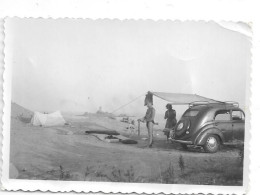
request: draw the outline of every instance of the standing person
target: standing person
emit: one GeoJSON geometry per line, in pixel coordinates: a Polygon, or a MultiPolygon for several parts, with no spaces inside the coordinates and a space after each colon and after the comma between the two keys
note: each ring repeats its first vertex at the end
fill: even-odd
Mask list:
{"type": "Polygon", "coordinates": [[[172,110],[172,106],[171,104],[167,104],[166,106],[167,110],[165,113],[165,117],[164,118],[166,119],[166,123],[164,133],[165,134],[167,138],[167,143],[169,138],[169,137],[171,129],[172,130],[173,130],[177,122],[176,117],[176,112],[173,108],[172,110]]]}
{"type": "Polygon", "coordinates": [[[149,148],[151,148],[153,143],[153,129],[155,113],[155,109],[153,108],[153,104],[149,101],[146,102],[147,109],[146,114],[142,119],[138,119],[141,120],[139,121],[146,122],[146,126],[148,131],[148,134],[149,148]]]}

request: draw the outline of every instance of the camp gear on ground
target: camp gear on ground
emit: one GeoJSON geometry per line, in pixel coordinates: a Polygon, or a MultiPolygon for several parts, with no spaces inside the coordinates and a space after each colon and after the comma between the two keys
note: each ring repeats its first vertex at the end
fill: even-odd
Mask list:
{"type": "Polygon", "coordinates": [[[60,112],[61,111],[56,111],[56,112],[49,114],[43,114],[39,112],[34,112],[34,114],[31,120],[31,124],[34,126],[47,126],[45,127],[51,126],[55,126],[64,125],[66,122],[60,112]]]}
{"type": "Polygon", "coordinates": [[[137,144],[138,142],[134,140],[128,139],[124,140],[120,140],[121,143],[126,144],[137,144]]]}
{"type": "Polygon", "coordinates": [[[84,132],[87,134],[99,134],[114,135],[120,135],[117,131],[111,130],[88,130],[84,132]]]}
{"type": "Polygon", "coordinates": [[[115,143],[119,142],[119,139],[118,138],[113,136],[114,135],[109,135],[107,136],[106,136],[104,140],[107,142],[111,143],[115,143]]]}
{"type": "Polygon", "coordinates": [[[116,131],[112,130],[93,130],[91,131],[85,131],[85,133],[89,134],[90,133],[99,134],[114,135],[118,135],[120,134],[116,131]]]}
{"type": "Polygon", "coordinates": [[[104,138],[106,139],[118,139],[118,138],[112,135],[109,135],[104,138]]]}
{"type": "Polygon", "coordinates": [[[138,142],[134,140],[132,140],[124,136],[120,135],[115,136],[111,135],[108,135],[108,136],[104,134],[93,134],[95,133],[91,134],[92,135],[99,139],[99,140],[104,141],[110,143],[115,143],[120,142],[124,144],[137,144],[138,142]]]}
{"type": "Polygon", "coordinates": [[[117,143],[121,140],[117,139],[107,139],[103,140],[109,143],[117,143]]]}

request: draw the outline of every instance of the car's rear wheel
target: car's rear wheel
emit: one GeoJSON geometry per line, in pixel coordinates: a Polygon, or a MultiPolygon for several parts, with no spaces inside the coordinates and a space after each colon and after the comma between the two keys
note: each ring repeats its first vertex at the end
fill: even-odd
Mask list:
{"type": "Polygon", "coordinates": [[[220,143],[219,138],[215,135],[209,135],[208,137],[207,135],[206,141],[203,147],[205,151],[206,152],[210,153],[214,153],[218,151],[219,149],[220,143]]]}
{"type": "Polygon", "coordinates": [[[187,150],[188,148],[189,147],[185,144],[182,143],[180,144],[183,149],[187,150]]]}

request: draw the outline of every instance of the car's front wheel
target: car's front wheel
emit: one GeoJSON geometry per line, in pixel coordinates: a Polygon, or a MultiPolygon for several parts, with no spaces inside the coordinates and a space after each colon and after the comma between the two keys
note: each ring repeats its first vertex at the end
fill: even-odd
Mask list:
{"type": "Polygon", "coordinates": [[[206,152],[210,153],[214,153],[218,151],[220,145],[219,138],[215,135],[209,135],[208,137],[207,135],[206,141],[203,147],[205,151],[206,152]]]}

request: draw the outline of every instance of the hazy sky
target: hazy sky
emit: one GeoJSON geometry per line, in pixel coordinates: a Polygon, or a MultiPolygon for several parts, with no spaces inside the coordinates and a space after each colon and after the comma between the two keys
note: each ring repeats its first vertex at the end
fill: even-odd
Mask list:
{"type": "MultiPolygon", "coordinates": [[[[12,91],[12,101],[32,110],[47,111],[53,111],[57,110],[78,112],[95,112],[101,105],[104,111],[111,111],[148,91],[155,91],[179,93],[194,93],[211,98],[224,101],[229,100],[238,101],[241,105],[245,104],[246,79],[250,58],[250,39],[245,35],[225,28],[213,22],[179,22],[163,21],[157,22],[151,21],[87,20],[61,19],[57,20],[45,19],[16,19],[7,19],[5,27],[8,33],[6,37],[7,41],[6,49],[12,53],[12,59],[11,64],[13,68],[12,91]]],[[[145,109],[143,105],[143,97],[117,113],[143,113],[145,109]]],[[[155,99],[155,106],[158,112],[164,112],[166,102],[155,99]]],[[[234,24],[238,26],[241,25],[248,28],[245,24],[234,24]]]]}

